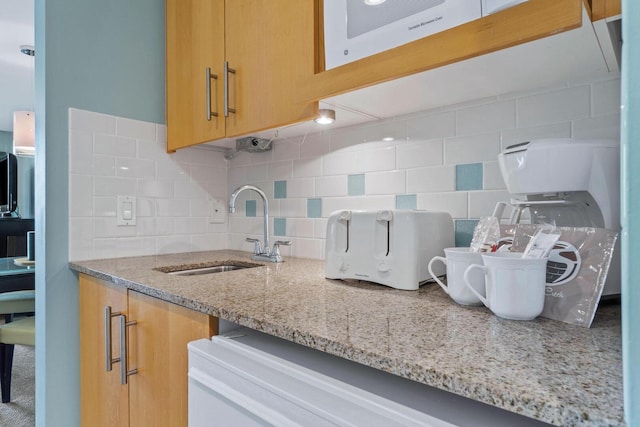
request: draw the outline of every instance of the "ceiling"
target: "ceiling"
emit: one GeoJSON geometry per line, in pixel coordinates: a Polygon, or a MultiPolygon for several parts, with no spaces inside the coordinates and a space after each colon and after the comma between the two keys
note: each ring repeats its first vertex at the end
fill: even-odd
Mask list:
{"type": "Polygon", "coordinates": [[[34,57],[28,56],[20,52],[20,45],[34,45],[34,0],[0,0],[0,131],[12,131],[13,111],[28,110],[34,110],[34,57]]]}

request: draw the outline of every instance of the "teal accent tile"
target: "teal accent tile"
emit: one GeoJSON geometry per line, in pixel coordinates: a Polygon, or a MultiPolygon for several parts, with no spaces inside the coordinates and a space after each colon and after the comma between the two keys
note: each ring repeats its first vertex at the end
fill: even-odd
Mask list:
{"type": "Polygon", "coordinates": [[[322,199],[318,198],[313,198],[315,199],[307,199],[307,217],[310,218],[320,218],[322,214],[322,199]]]}
{"type": "Polygon", "coordinates": [[[245,212],[247,217],[256,217],[256,200],[247,200],[245,206],[245,212]]]}
{"type": "Polygon", "coordinates": [[[417,195],[413,194],[407,195],[396,195],[396,209],[400,209],[409,210],[417,209],[417,195]]]}
{"type": "Polygon", "coordinates": [[[473,164],[468,164],[456,165],[456,190],[458,191],[483,190],[483,163],[475,163],[473,164]]]}
{"type": "Polygon", "coordinates": [[[286,218],[275,218],[274,221],[274,235],[277,236],[286,236],[286,218]]]}
{"type": "Polygon", "coordinates": [[[355,175],[348,175],[348,196],[360,196],[365,195],[365,178],[364,174],[359,174],[355,175]]]}
{"type": "Polygon", "coordinates": [[[275,181],[274,184],[274,198],[279,199],[283,199],[287,197],[286,181],[275,181]]]}
{"type": "Polygon", "coordinates": [[[470,246],[475,228],[479,221],[475,219],[462,219],[458,220],[455,220],[455,247],[466,247],[470,246]]]}

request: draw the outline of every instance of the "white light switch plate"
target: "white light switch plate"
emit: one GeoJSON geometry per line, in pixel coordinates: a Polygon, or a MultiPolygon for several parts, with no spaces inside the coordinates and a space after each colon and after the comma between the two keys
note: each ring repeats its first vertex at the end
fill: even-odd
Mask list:
{"type": "Polygon", "coordinates": [[[125,196],[117,195],[117,226],[136,226],[136,197],[130,196],[125,196]]]}
{"type": "Polygon", "coordinates": [[[224,200],[217,198],[210,198],[209,201],[210,208],[209,209],[209,223],[224,223],[226,218],[226,204],[224,200]]]}

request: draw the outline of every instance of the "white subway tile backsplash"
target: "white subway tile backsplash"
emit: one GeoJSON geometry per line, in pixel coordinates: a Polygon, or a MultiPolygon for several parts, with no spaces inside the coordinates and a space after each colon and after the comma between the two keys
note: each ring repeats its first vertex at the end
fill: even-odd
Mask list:
{"type": "Polygon", "coordinates": [[[407,170],[407,193],[417,193],[440,192],[455,191],[455,167],[451,165],[444,166],[428,167],[411,169],[407,170]]]}
{"type": "Polygon", "coordinates": [[[117,128],[116,135],[128,138],[148,140],[156,140],[156,124],[148,122],[139,121],[126,118],[118,117],[117,120],[117,128]]]}
{"type": "Polygon", "coordinates": [[[590,113],[590,85],[583,85],[534,95],[523,98],[517,99],[517,121],[518,127],[527,127],[545,124],[562,122],[589,117],[590,113]]]}
{"type": "Polygon", "coordinates": [[[314,238],[314,219],[304,218],[288,218],[286,225],[286,237],[301,237],[314,238]]]}
{"type": "Polygon", "coordinates": [[[135,179],[112,177],[94,176],[94,194],[98,196],[115,196],[119,195],[132,196],[136,196],[137,181],[135,179]]]}
{"type": "Polygon", "coordinates": [[[117,176],[131,178],[154,178],[156,170],[156,163],[151,160],[122,157],[117,157],[115,167],[117,176]]]}
{"type": "Polygon", "coordinates": [[[315,196],[315,182],[313,178],[303,178],[301,179],[293,179],[287,181],[287,197],[296,198],[310,198],[315,196]]]}
{"type": "Polygon", "coordinates": [[[406,144],[396,146],[396,167],[399,169],[407,169],[426,166],[434,166],[443,164],[443,141],[439,139],[433,140],[411,140],[406,144]]]}
{"type": "MultiPolygon", "coordinates": [[[[116,213],[117,197],[93,197],[94,209],[94,216],[99,217],[115,217],[116,213]]],[[[139,215],[140,209],[140,204],[138,201],[137,208],[138,215],[139,215]]]]}
{"type": "Polygon", "coordinates": [[[338,196],[346,196],[348,193],[348,179],[347,175],[337,175],[333,176],[320,177],[315,179],[315,197],[338,196]]]}
{"type": "Polygon", "coordinates": [[[276,162],[287,160],[291,160],[300,158],[300,145],[298,139],[294,140],[279,140],[272,142],[272,151],[273,161],[276,162]]]}
{"type": "Polygon", "coordinates": [[[202,217],[187,217],[183,218],[174,218],[174,233],[179,234],[203,234],[206,230],[206,218],[202,217]]]}
{"type": "MultiPolygon", "coordinates": [[[[155,199],[139,197],[137,197],[136,202],[136,212],[138,217],[156,217],[156,206],[155,199]]],[[[114,215],[115,217],[116,198],[112,198],[113,202],[114,215]]]]}
{"type": "Polygon", "coordinates": [[[579,120],[575,120],[573,123],[573,131],[572,133],[574,138],[598,139],[602,138],[619,140],[620,136],[620,118],[619,114],[610,114],[579,120]]]}
{"type": "Polygon", "coordinates": [[[111,134],[94,133],[94,153],[99,154],[114,155],[126,157],[136,157],[137,153],[137,145],[135,139],[121,137],[111,134]]]}
{"type": "Polygon", "coordinates": [[[533,139],[552,138],[571,138],[571,122],[558,123],[538,126],[515,129],[507,129],[502,131],[501,151],[511,145],[529,141],[533,139]]]}
{"type": "Polygon", "coordinates": [[[302,159],[293,161],[293,178],[310,177],[314,177],[322,175],[322,158],[304,158],[302,159]]]}
{"type": "Polygon", "coordinates": [[[608,115],[620,115],[621,102],[620,79],[611,80],[592,83],[591,97],[591,103],[592,109],[591,113],[593,116],[608,115]]]}
{"type": "MultiPolygon", "coordinates": [[[[115,238],[107,238],[103,239],[93,239],[94,247],[94,256],[91,258],[99,259],[119,257],[122,256],[118,254],[116,245],[117,239],[115,238]]],[[[71,261],[75,259],[70,256],[71,261]]]]}
{"type": "Polygon", "coordinates": [[[156,199],[156,211],[158,217],[185,217],[189,216],[190,212],[190,207],[187,199],[182,200],[178,199],[166,199],[156,199]]]}
{"type": "Polygon", "coordinates": [[[83,175],[69,175],[69,217],[89,217],[93,216],[94,209],[93,206],[93,179],[91,176],[83,175]]]}
{"type": "Polygon", "coordinates": [[[69,135],[69,172],[76,174],[93,174],[93,162],[91,161],[93,154],[93,133],[86,131],[74,130],[70,130],[69,135]]]}
{"type": "Polygon", "coordinates": [[[290,159],[286,161],[281,161],[272,163],[267,166],[267,180],[272,181],[285,180],[290,179],[293,175],[293,163],[290,159]]]}
{"type": "Polygon", "coordinates": [[[469,108],[457,111],[456,128],[456,135],[484,134],[485,133],[498,131],[505,129],[515,128],[515,100],[507,100],[469,108]]]}
{"type": "Polygon", "coordinates": [[[245,169],[245,173],[246,181],[245,183],[251,183],[264,182],[268,181],[268,168],[267,164],[257,164],[259,165],[254,165],[245,169]]]}
{"type": "Polygon", "coordinates": [[[449,193],[425,193],[417,195],[417,208],[423,210],[448,212],[454,219],[460,219],[467,218],[468,208],[468,200],[466,192],[451,192],[449,193]]]}
{"type": "Polygon", "coordinates": [[[489,191],[475,191],[469,192],[469,218],[478,218],[491,215],[495,207],[498,202],[509,202],[510,196],[506,190],[491,190],[489,191]]]}
{"type": "Polygon", "coordinates": [[[445,164],[463,164],[494,160],[496,159],[500,151],[500,137],[499,133],[491,133],[487,134],[450,138],[445,139],[444,153],[444,158],[445,164]]]}
{"type": "Polygon", "coordinates": [[[491,214],[497,202],[510,200],[498,168],[497,155],[506,146],[537,138],[564,137],[599,138],[619,138],[619,76],[612,76],[555,87],[485,98],[340,129],[318,131],[318,127],[308,125],[309,134],[274,140],[272,150],[263,153],[233,152],[234,158],[227,160],[222,152],[207,145],[182,149],[173,154],[166,154],[166,126],[71,109],[69,113],[70,215],[69,249],[70,259],[87,259],[219,249],[233,249],[250,252],[253,246],[245,242],[246,237],[263,238],[262,204],[257,194],[250,191],[243,192],[236,202],[237,214],[227,214],[225,224],[209,223],[210,197],[217,197],[227,201],[231,191],[243,184],[255,184],[269,197],[270,239],[291,239],[294,246],[281,248],[283,255],[322,259],[324,255],[327,218],[333,211],[347,209],[394,209],[399,196],[412,200],[418,209],[445,211],[461,221],[491,214]],[[138,226],[118,227],[115,223],[116,195],[137,196],[138,226]],[[456,191],[456,167],[482,164],[482,188],[477,190],[456,191]],[[255,200],[256,217],[246,217],[246,200],[255,200]],[[383,141],[385,136],[392,136],[394,141],[383,141]]]}
{"type": "Polygon", "coordinates": [[[313,158],[318,158],[330,152],[331,146],[331,133],[327,131],[322,131],[317,133],[305,135],[300,143],[300,159],[313,158]]]}
{"type": "Polygon", "coordinates": [[[94,220],[94,231],[93,235],[97,238],[126,237],[131,237],[136,235],[136,227],[132,226],[116,226],[116,217],[96,217],[94,220]]]}
{"type": "Polygon", "coordinates": [[[116,166],[115,164],[116,160],[115,156],[111,155],[106,155],[94,154],[92,163],[93,165],[93,175],[98,176],[110,176],[112,177],[116,175],[116,166]]]}
{"type": "MultiPolygon", "coordinates": [[[[153,180],[143,179],[138,181],[138,194],[140,197],[155,198],[168,199],[174,197],[174,182],[170,180],[153,180]]],[[[183,197],[179,194],[175,194],[176,197],[183,197]]]]}
{"type": "Polygon", "coordinates": [[[395,150],[392,146],[391,148],[385,148],[372,150],[356,151],[344,151],[333,152],[325,156],[323,164],[323,175],[330,175],[349,174],[390,170],[395,169],[395,150]]]}
{"type": "Polygon", "coordinates": [[[505,189],[506,187],[505,183],[501,174],[498,161],[489,161],[483,163],[483,189],[486,190],[501,189],[505,189]]]}
{"type": "Polygon", "coordinates": [[[178,181],[173,184],[175,197],[181,199],[206,200],[207,192],[206,194],[205,190],[189,181],[178,181]]]}
{"type": "Polygon", "coordinates": [[[448,112],[437,112],[420,116],[414,117],[406,121],[408,141],[421,141],[453,136],[455,135],[456,124],[456,115],[454,111],[448,112]]]}
{"type": "Polygon", "coordinates": [[[317,218],[319,219],[314,219],[314,237],[323,239],[326,237],[327,219],[325,218],[317,218]]]}
{"type": "Polygon", "coordinates": [[[80,218],[70,217],[69,222],[69,257],[73,260],[89,260],[95,258],[94,254],[93,239],[93,218],[80,218]]]}
{"type": "Polygon", "coordinates": [[[406,170],[395,170],[397,171],[379,172],[373,172],[365,174],[365,195],[395,194],[403,194],[406,190],[406,170]]]}

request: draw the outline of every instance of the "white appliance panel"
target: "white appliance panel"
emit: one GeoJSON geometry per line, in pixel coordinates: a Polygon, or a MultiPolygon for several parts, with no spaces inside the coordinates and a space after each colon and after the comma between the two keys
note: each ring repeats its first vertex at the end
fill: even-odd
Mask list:
{"type": "Polygon", "coordinates": [[[370,5],[364,0],[332,0],[324,2],[325,66],[327,70],[451,28],[481,17],[481,0],[396,0],[370,5]]]}

